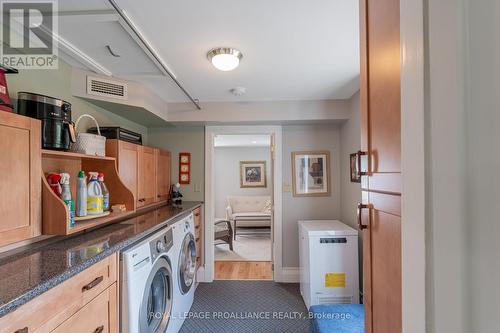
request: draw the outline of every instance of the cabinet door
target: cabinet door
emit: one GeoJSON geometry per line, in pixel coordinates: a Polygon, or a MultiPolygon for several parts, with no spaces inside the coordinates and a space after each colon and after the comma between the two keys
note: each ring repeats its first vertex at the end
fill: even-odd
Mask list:
{"type": "Polygon", "coordinates": [[[137,206],[140,207],[151,204],[155,202],[156,192],[156,149],[151,147],[141,146],[139,156],[139,168],[138,197],[137,206]]]}
{"type": "Polygon", "coordinates": [[[157,152],[157,192],[156,201],[163,201],[168,199],[170,190],[171,180],[171,154],[169,151],[158,149],[157,152]]]}
{"type": "Polygon", "coordinates": [[[117,320],[116,283],[115,283],[95,298],[62,324],[52,331],[52,333],[65,333],[69,332],[76,333],[90,333],[94,332],[105,333],[118,333],[117,320]]]}
{"type": "Polygon", "coordinates": [[[0,223],[0,246],[38,236],[41,232],[41,150],[40,121],[15,114],[0,111],[0,151],[2,155],[0,159],[0,173],[2,177],[0,185],[0,211],[2,217],[0,223]]]}
{"type": "Polygon", "coordinates": [[[138,170],[139,152],[140,146],[130,143],[122,141],[118,141],[118,154],[117,158],[118,164],[118,170],[120,177],[123,182],[132,192],[137,200],[138,196],[138,170]]]}
{"type": "Polygon", "coordinates": [[[363,202],[358,208],[362,228],[363,246],[365,329],[366,333],[400,333],[402,329],[401,268],[401,173],[400,157],[401,153],[400,78],[400,31],[399,0],[360,0],[361,70],[360,79],[361,117],[361,146],[368,160],[362,171],[362,191],[363,202]]]}

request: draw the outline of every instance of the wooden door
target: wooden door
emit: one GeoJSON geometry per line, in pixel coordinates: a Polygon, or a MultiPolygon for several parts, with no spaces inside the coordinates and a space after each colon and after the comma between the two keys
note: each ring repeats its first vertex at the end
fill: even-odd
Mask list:
{"type": "Polygon", "coordinates": [[[156,201],[161,201],[168,200],[169,196],[171,181],[171,153],[168,151],[160,149],[156,149],[157,155],[157,192],[156,201]]]}
{"type": "Polygon", "coordinates": [[[156,149],[154,148],[144,146],[140,146],[139,149],[138,178],[138,197],[137,206],[140,207],[145,206],[151,204],[155,202],[156,192],[156,149]]]}
{"type": "Polygon", "coordinates": [[[364,277],[365,331],[369,333],[398,333],[402,331],[401,272],[401,170],[400,157],[401,153],[400,78],[400,43],[399,0],[360,0],[361,42],[361,143],[362,151],[359,156],[361,162],[362,194],[363,201],[358,208],[360,227],[363,231],[364,277]]]}
{"type": "Polygon", "coordinates": [[[0,223],[0,246],[34,237],[41,234],[41,134],[40,121],[15,114],[0,111],[0,151],[2,155],[0,159],[0,173],[2,178],[0,186],[0,209],[2,216],[0,223]]]}

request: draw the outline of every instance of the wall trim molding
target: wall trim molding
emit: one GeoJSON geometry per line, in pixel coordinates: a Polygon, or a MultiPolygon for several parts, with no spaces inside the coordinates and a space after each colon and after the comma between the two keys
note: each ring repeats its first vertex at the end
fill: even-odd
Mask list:
{"type": "Polygon", "coordinates": [[[401,72],[401,152],[402,182],[402,218],[401,225],[402,247],[402,332],[409,333],[426,331],[426,271],[425,216],[426,212],[425,193],[425,105],[424,74],[425,59],[424,38],[424,2],[420,0],[402,0],[400,4],[401,72]]]}
{"type": "Polygon", "coordinates": [[[281,272],[281,281],[278,282],[289,283],[299,283],[300,281],[300,268],[298,267],[282,267],[281,272]]]}

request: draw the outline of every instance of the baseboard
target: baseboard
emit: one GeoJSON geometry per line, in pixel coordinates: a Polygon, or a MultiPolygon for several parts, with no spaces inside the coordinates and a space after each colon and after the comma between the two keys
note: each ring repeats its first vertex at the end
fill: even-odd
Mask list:
{"type": "Polygon", "coordinates": [[[300,268],[298,267],[283,267],[281,271],[281,281],[279,282],[290,283],[299,283],[300,281],[300,268]]]}

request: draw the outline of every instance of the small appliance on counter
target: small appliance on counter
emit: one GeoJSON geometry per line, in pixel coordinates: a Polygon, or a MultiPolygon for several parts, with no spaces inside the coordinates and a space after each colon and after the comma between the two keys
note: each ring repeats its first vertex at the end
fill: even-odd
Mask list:
{"type": "Polygon", "coordinates": [[[61,99],[29,92],[18,92],[18,114],[42,120],[42,149],[65,150],[69,150],[70,144],[76,142],[74,125],[71,118],[71,104],[61,99]]]}
{"type": "MultiPolygon", "coordinates": [[[[138,133],[125,129],[121,127],[99,127],[101,135],[106,137],[108,139],[116,139],[136,144],[142,145],[142,135],[138,133]]],[[[87,133],[98,134],[98,127],[92,127],[87,130],[87,133]]]]}
{"type": "Polygon", "coordinates": [[[13,112],[13,106],[10,99],[8,90],[7,85],[5,74],[10,74],[14,73],[17,74],[18,70],[11,67],[5,66],[0,64],[0,110],[2,111],[13,112]]]}

